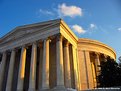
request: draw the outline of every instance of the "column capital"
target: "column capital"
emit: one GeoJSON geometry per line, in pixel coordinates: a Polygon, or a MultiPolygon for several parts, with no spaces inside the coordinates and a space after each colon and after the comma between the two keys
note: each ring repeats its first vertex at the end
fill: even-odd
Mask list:
{"type": "Polygon", "coordinates": [[[16,48],[13,48],[9,50],[10,52],[15,51],[16,51],[16,48]]]}
{"type": "Polygon", "coordinates": [[[92,57],[93,57],[99,53],[93,52],[91,51],[90,53],[92,57]]]}
{"type": "Polygon", "coordinates": [[[90,51],[88,50],[83,50],[84,54],[86,52],[90,53],[90,51]]]}
{"type": "Polygon", "coordinates": [[[64,37],[63,37],[61,33],[60,33],[56,35],[56,41],[62,41],[64,37]]]}
{"type": "Polygon", "coordinates": [[[72,43],[72,48],[74,49],[78,49],[73,45],[72,43]]]}
{"type": "Polygon", "coordinates": [[[42,42],[47,41],[51,42],[51,39],[48,37],[41,40],[44,41],[42,42]]]}
{"type": "Polygon", "coordinates": [[[7,50],[6,50],[5,50],[0,53],[2,54],[7,52],[7,50]]]}
{"type": "Polygon", "coordinates": [[[101,54],[102,59],[103,58],[107,58],[107,57],[105,54],[101,54]]]}
{"type": "Polygon", "coordinates": [[[95,52],[95,53],[98,57],[100,54],[99,52],[95,52]]]}
{"type": "Polygon", "coordinates": [[[22,45],[18,48],[22,49],[20,48],[27,48],[27,46],[25,45],[22,45]]]}
{"type": "Polygon", "coordinates": [[[8,56],[9,55],[11,54],[11,50],[7,50],[6,52],[8,56]]]}
{"type": "Polygon", "coordinates": [[[31,45],[37,45],[39,43],[36,41],[31,43],[33,44],[31,45]]]}
{"type": "Polygon", "coordinates": [[[70,45],[69,41],[67,40],[64,41],[64,46],[67,47],[70,45]]]}
{"type": "Polygon", "coordinates": [[[44,47],[43,46],[43,44],[44,43],[41,42],[37,43],[37,46],[40,48],[44,47]]]}
{"type": "Polygon", "coordinates": [[[91,54],[95,57],[99,57],[100,53],[96,52],[94,52],[91,54]]]}
{"type": "Polygon", "coordinates": [[[13,48],[12,51],[16,51],[16,48],[13,48]]]}

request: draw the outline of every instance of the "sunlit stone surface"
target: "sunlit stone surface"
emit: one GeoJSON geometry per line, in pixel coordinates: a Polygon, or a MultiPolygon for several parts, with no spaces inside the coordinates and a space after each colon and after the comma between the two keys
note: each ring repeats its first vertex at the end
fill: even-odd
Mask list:
{"type": "Polygon", "coordinates": [[[113,59],[116,59],[116,55],[114,50],[108,46],[100,42],[93,40],[82,38],[77,38],[77,37],[70,29],[63,20],[59,19],[55,20],[53,20],[40,23],[32,24],[18,27],[13,30],[1,38],[0,39],[0,91],[76,91],[83,90],[92,89],[96,88],[99,84],[96,78],[99,74],[101,62],[106,60],[108,56],[113,59]]]}

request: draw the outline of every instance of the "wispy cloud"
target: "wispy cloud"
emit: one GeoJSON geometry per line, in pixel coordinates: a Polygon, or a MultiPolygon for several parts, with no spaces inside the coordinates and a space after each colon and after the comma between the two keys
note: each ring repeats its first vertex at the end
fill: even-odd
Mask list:
{"type": "Polygon", "coordinates": [[[52,15],[53,17],[54,13],[53,12],[46,10],[44,10],[40,9],[39,12],[46,15],[52,15]]]}
{"type": "Polygon", "coordinates": [[[76,32],[80,34],[83,34],[87,32],[80,26],[76,24],[72,26],[72,29],[76,32]]]}
{"type": "Polygon", "coordinates": [[[82,16],[83,14],[82,9],[79,7],[74,5],[70,6],[68,6],[64,3],[60,5],[58,5],[58,12],[60,16],[69,16],[69,17],[82,16]]]}
{"type": "Polygon", "coordinates": [[[97,26],[95,24],[91,23],[89,27],[89,29],[93,30],[97,28],[97,26]]]}
{"type": "Polygon", "coordinates": [[[118,28],[118,31],[121,31],[121,28],[118,28]]]}

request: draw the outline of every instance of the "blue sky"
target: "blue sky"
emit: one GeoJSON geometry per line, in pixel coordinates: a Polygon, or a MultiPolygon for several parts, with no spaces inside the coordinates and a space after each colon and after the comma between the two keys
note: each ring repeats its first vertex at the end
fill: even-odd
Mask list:
{"type": "Polygon", "coordinates": [[[1,37],[13,29],[18,26],[40,22],[53,19],[62,18],[69,26],[76,35],[81,38],[88,38],[97,40],[102,42],[114,48],[117,54],[117,59],[121,54],[121,0],[0,0],[0,37],[1,37]]]}

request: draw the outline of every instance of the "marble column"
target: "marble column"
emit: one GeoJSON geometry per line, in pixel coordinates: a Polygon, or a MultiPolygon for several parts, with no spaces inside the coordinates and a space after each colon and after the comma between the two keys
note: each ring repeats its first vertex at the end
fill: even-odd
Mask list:
{"type": "Polygon", "coordinates": [[[67,88],[71,88],[71,76],[70,63],[69,50],[69,42],[67,41],[65,41],[64,48],[64,69],[65,67],[64,71],[64,75],[65,79],[64,78],[65,82],[65,87],[67,88]]]}
{"type": "Polygon", "coordinates": [[[50,40],[48,38],[44,40],[43,52],[43,56],[42,67],[42,89],[49,89],[49,44],[50,40]]]}
{"type": "Polygon", "coordinates": [[[75,81],[74,74],[74,70],[73,57],[72,44],[70,44],[69,49],[69,53],[70,61],[70,65],[71,77],[71,88],[75,89],[75,81]]]}
{"type": "Polygon", "coordinates": [[[5,69],[6,59],[7,55],[6,52],[4,52],[2,58],[2,60],[0,66],[0,91],[2,90],[2,84],[4,77],[4,73],[5,69]]]}
{"type": "Polygon", "coordinates": [[[96,76],[98,76],[101,69],[99,66],[100,66],[100,63],[99,54],[95,53],[95,66],[96,72],[96,76]]]}
{"type": "Polygon", "coordinates": [[[39,68],[39,73],[38,78],[39,76],[38,87],[39,91],[41,90],[42,86],[42,73],[43,75],[42,71],[42,67],[43,55],[43,43],[39,43],[38,47],[39,45],[39,51],[40,49],[39,54],[39,66],[38,70],[39,68]]]}
{"type": "Polygon", "coordinates": [[[64,88],[64,73],[63,69],[64,71],[63,66],[63,45],[62,41],[63,43],[63,38],[61,34],[59,34],[58,36],[57,34],[56,43],[56,61],[57,71],[56,72],[57,76],[56,74],[57,78],[57,83],[56,81],[57,85],[57,88],[64,88]]]}
{"type": "Polygon", "coordinates": [[[17,91],[23,91],[24,78],[25,76],[24,77],[25,73],[25,69],[26,57],[26,48],[23,46],[21,50],[21,55],[19,67],[18,80],[17,87],[17,91]]]}
{"type": "Polygon", "coordinates": [[[93,80],[94,85],[95,89],[97,86],[97,82],[96,78],[95,67],[94,62],[91,62],[92,68],[93,80]]]}
{"type": "Polygon", "coordinates": [[[101,63],[102,62],[106,62],[107,60],[107,56],[103,54],[100,54],[101,58],[100,56],[100,65],[101,63]]]}
{"type": "Polygon", "coordinates": [[[32,46],[31,60],[30,67],[30,71],[29,84],[29,90],[27,91],[35,91],[36,79],[36,68],[37,54],[37,44],[35,43],[33,43],[32,46]]]}
{"type": "Polygon", "coordinates": [[[0,63],[1,65],[2,58],[2,54],[0,52],[0,63]]]}
{"type": "Polygon", "coordinates": [[[90,55],[89,51],[84,51],[84,59],[86,67],[86,71],[87,75],[86,73],[87,77],[87,86],[90,90],[91,89],[94,87],[93,78],[91,66],[90,55]]]}
{"type": "Polygon", "coordinates": [[[78,82],[77,86],[78,86],[77,90],[81,90],[82,88],[81,89],[81,84],[80,73],[81,75],[80,70],[80,65],[79,67],[80,62],[78,58],[80,57],[77,52],[78,50],[78,48],[75,49],[76,59],[77,71],[78,78],[78,82]]]}
{"type": "Polygon", "coordinates": [[[10,62],[9,67],[8,71],[9,69],[8,74],[7,83],[6,87],[6,91],[12,91],[12,83],[14,72],[13,74],[14,69],[15,57],[15,52],[16,54],[15,49],[13,49],[11,53],[10,62]]]}
{"type": "Polygon", "coordinates": [[[72,44],[72,50],[73,60],[74,72],[74,79],[75,83],[73,84],[75,84],[75,88],[78,89],[79,88],[78,85],[78,77],[77,66],[76,53],[76,49],[72,44]]]}

